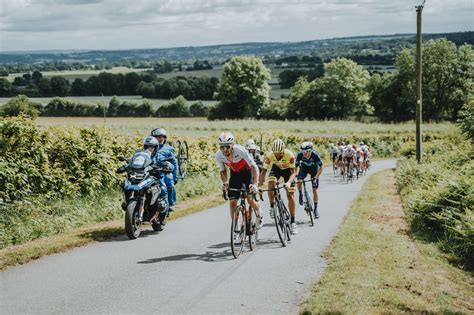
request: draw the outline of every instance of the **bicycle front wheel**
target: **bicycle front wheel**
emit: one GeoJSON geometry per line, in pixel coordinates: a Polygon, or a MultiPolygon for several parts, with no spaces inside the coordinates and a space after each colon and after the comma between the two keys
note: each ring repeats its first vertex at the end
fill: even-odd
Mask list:
{"type": "Polygon", "coordinates": [[[252,252],[257,247],[258,235],[258,218],[256,212],[252,209],[250,209],[250,217],[251,215],[250,222],[250,232],[248,236],[249,247],[252,252]]]}
{"type": "Polygon", "coordinates": [[[285,223],[284,212],[282,208],[281,207],[280,203],[276,203],[276,209],[274,209],[274,214],[275,226],[277,230],[277,233],[282,244],[282,246],[286,246],[287,244],[287,240],[285,234],[285,223]]]}
{"type": "Polygon", "coordinates": [[[306,189],[305,190],[305,210],[309,216],[310,218],[310,225],[313,226],[314,226],[314,216],[313,209],[311,204],[311,200],[309,199],[309,195],[306,189]]]}
{"type": "Polygon", "coordinates": [[[242,252],[245,241],[246,235],[246,229],[242,207],[238,206],[235,210],[232,220],[230,237],[231,245],[231,250],[234,258],[238,258],[238,257],[242,252]]]}

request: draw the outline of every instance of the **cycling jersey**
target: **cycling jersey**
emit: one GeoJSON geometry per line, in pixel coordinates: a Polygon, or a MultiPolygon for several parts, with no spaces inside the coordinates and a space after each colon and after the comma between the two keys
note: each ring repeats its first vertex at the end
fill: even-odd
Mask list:
{"type": "Polygon", "coordinates": [[[343,153],[343,157],[352,157],[354,156],[356,152],[355,151],[352,147],[348,146],[344,151],[343,153]]]}
{"type": "Polygon", "coordinates": [[[296,158],[296,165],[300,165],[300,162],[302,167],[318,168],[319,167],[323,164],[321,159],[318,153],[314,150],[312,150],[309,158],[304,157],[303,152],[299,152],[296,158]]]}
{"type": "Polygon", "coordinates": [[[295,157],[293,153],[289,150],[285,149],[283,156],[280,160],[277,160],[274,153],[270,152],[265,158],[264,164],[263,168],[266,170],[270,170],[273,164],[277,167],[282,170],[287,169],[294,169],[295,167],[295,157]]]}
{"type": "Polygon", "coordinates": [[[237,144],[233,146],[232,160],[228,160],[226,156],[219,150],[216,154],[216,160],[219,166],[220,171],[224,171],[226,165],[235,173],[247,170],[250,170],[250,166],[256,163],[246,149],[242,146],[237,144]]]}

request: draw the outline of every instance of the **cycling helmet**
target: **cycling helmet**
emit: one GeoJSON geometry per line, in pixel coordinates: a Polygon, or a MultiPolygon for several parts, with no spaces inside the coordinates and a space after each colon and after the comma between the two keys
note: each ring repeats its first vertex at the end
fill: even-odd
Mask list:
{"type": "Polygon", "coordinates": [[[354,144],[352,144],[352,148],[355,149],[356,149],[356,145],[354,144]]]}
{"type": "Polygon", "coordinates": [[[272,151],[275,153],[283,153],[285,150],[285,145],[282,139],[277,139],[273,141],[272,146],[272,151]]]}
{"type": "Polygon", "coordinates": [[[220,146],[225,146],[229,145],[229,146],[234,144],[234,136],[229,132],[222,132],[218,138],[218,142],[220,146]]]}
{"type": "Polygon", "coordinates": [[[166,138],[167,137],[167,133],[165,129],[161,128],[156,128],[152,130],[151,135],[152,136],[154,137],[163,136],[166,138]]]}
{"type": "Polygon", "coordinates": [[[360,144],[360,146],[364,146],[364,142],[360,142],[359,146],[360,144]]]}
{"type": "Polygon", "coordinates": [[[252,145],[256,145],[255,144],[254,140],[250,138],[250,139],[247,140],[245,144],[246,149],[250,149],[248,148],[252,145]]]}
{"type": "Polygon", "coordinates": [[[301,150],[305,150],[312,149],[313,145],[313,143],[311,142],[303,142],[300,147],[301,150]]]}
{"type": "Polygon", "coordinates": [[[153,136],[149,136],[145,138],[144,143],[144,149],[146,149],[150,147],[152,147],[156,148],[159,144],[158,140],[154,137],[153,136]]]}
{"type": "Polygon", "coordinates": [[[251,143],[248,147],[247,145],[247,150],[257,150],[258,148],[256,144],[254,142],[252,145],[251,143]]]}

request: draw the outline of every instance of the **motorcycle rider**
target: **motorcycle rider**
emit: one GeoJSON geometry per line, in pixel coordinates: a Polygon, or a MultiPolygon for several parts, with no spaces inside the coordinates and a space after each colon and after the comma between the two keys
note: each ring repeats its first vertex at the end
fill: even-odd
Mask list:
{"type": "Polygon", "coordinates": [[[165,186],[165,192],[167,195],[167,208],[169,212],[174,211],[173,207],[175,206],[176,202],[176,195],[175,186],[178,180],[178,167],[177,163],[176,154],[174,148],[167,143],[167,133],[165,129],[161,128],[156,128],[151,131],[151,136],[153,136],[158,142],[157,150],[152,157],[154,162],[155,163],[163,167],[167,167],[173,171],[169,173],[163,173],[160,178],[161,186],[165,186]]]}

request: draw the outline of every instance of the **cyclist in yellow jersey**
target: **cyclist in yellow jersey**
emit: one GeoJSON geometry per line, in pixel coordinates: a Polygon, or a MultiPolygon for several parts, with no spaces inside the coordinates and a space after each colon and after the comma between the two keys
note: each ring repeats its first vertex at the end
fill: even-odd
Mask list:
{"type": "Polygon", "coordinates": [[[274,206],[275,192],[270,189],[275,188],[276,181],[282,176],[288,189],[288,205],[291,216],[291,226],[292,234],[297,234],[297,228],[295,220],[295,216],[296,208],[294,195],[295,189],[295,180],[296,176],[295,157],[291,151],[285,148],[284,142],[280,139],[276,139],[272,145],[272,152],[265,156],[263,169],[259,177],[259,186],[263,186],[263,185],[267,171],[270,171],[268,179],[268,186],[269,190],[268,193],[270,204],[270,216],[274,218],[274,206]]]}

